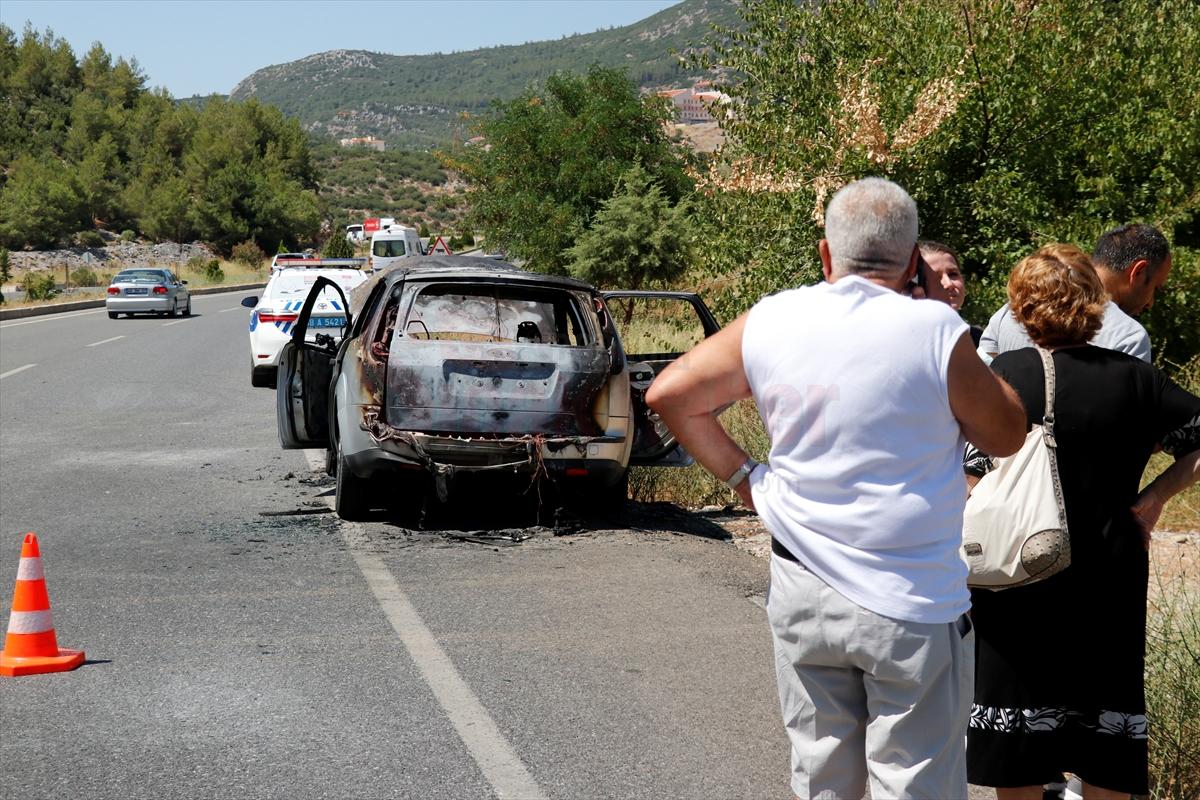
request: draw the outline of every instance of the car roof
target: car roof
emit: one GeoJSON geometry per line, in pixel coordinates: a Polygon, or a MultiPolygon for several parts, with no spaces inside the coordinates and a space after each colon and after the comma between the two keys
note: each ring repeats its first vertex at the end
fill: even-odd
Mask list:
{"type": "Polygon", "coordinates": [[[507,282],[556,287],[593,293],[597,291],[591,284],[574,278],[526,271],[498,258],[448,255],[410,256],[399,259],[396,263],[375,274],[372,279],[356,287],[350,300],[351,306],[357,313],[375,286],[381,282],[391,285],[400,281],[472,280],[498,279],[507,282]]]}

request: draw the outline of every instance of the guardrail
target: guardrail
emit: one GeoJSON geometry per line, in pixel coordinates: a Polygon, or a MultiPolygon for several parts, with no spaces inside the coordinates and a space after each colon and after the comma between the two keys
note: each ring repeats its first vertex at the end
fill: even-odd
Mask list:
{"type": "MultiPolygon", "coordinates": [[[[42,305],[7,309],[0,307],[0,321],[50,314],[104,307],[106,298],[102,297],[98,299],[57,303],[50,303],[42,305]]],[[[230,293],[265,287],[265,281],[256,283],[222,286],[215,286],[190,289],[189,294],[196,295],[230,293]]]]}

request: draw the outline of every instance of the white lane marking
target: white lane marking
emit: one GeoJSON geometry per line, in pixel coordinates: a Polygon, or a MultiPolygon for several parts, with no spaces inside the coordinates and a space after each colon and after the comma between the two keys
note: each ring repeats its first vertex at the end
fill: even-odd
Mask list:
{"type": "Polygon", "coordinates": [[[36,363],[31,363],[8,371],[0,374],[0,379],[5,378],[36,366],[36,363]]]}
{"type": "Polygon", "coordinates": [[[19,321],[0,325],[0,329],[51,321],[66,319],[74,317],[92,314],[105,313],[106,308],[98,308],[100,309],[55,314],[53,313],[40,316],[35,319],[19,321]]]}
{"type": "Polygon", "coordinates": [[[118,340],[124,338],[124,335],[119,335],[114,337],[113,337],[86,345],[86,347],[93,347],[97,346],[118,340]]]}
{"type": "Polygon", "coordinates": [[[219,310],[218,313],[228,313],[228,312],[241,310],[245,307],[239,306],[233,307],[225,309],[219,310]]]}
{"type": "MultiPolygon", "coordinates": [[[[423,621],[381,559],[364,549],[365,535],[356,523],[340,522],[341,536],[377,601],[474,760],[499,798],[520,798],[524,800],[545,800],[546,796],[473,691],[460,675],[452,662],[423,621]]],[[[313,471],[324,471],[324,450],[305,450],[305,456],[313,471]]],[[[329,506],[334,507],[333,497],[325,497],[329,506]]]]}
{"type": "Polygon", "coordinates": [[[190,319],[182,319],[174,321],[165,323],[164,322],[163,327],[167,327],[172,325],[181,324],[181,323],[191,321],[190,319]]]}

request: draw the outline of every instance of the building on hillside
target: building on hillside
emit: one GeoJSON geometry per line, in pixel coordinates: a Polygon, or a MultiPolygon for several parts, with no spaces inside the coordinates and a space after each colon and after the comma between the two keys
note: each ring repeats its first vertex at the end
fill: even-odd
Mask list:
{"type": "Polygon", "coordinates": [[[658,92],[658,96],[668,99],[672,104],[677,122],[686,124],[714,122],[711,110],[714,104],[725,104],[731,99],[723,93],[709,89],[711,83],[707,81],[699,81],[691,88],[666,90],[658,92]]]}
{"type": "Polygon", "coordinates": [[[381,152],[385,150],[385,144],[384,140],[373,137],[354,137],[340,139],[339,143],[343,148],[358,147],[364,147],[381,152]]]}

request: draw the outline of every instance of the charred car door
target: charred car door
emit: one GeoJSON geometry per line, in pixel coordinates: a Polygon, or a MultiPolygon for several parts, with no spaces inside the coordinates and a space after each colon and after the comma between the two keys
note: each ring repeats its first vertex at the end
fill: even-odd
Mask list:
{"type": "Polygon", "coordinates": [[[307,296],[291,334],[291,339],[281,350],[277,383],[277,423],[280,442],[284,449],[316,448],[329,447],[329,406],[330,388],[341,339],[352,323],[349,304],[342,289],[335,282],[319,276],[307,296]],[[319,333],[311,343],[306,337],[312,311],[322,291],[328,287],[338,294],[346,311],[346,322],[339,334],[319,333]]]}
{"type": "Polygon", "coordinates": [[[618,331],[629,369],[634,435],[630,463],[635,465],[686,466],[693,460],[678,444],[659,416],[645,404],[645,393],[653,380],[663,369],[702,340],[720,330],[720,325],[699,296],[693,293],[628,290],[603,292],[608,315],[618,331]]]}

